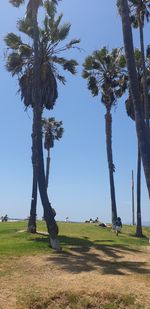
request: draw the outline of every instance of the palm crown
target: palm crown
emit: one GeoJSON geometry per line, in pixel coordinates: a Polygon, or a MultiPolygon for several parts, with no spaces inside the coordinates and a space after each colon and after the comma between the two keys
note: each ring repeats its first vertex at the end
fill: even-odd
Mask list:
{"type": "MultiPolygon", "coordinates": [[[[141,111],[143,118],[145,118],[144,103],[143,83],[143,76],[142,57],[141,52],[139,49],[135,49],[134,54],[136,66],[137,75],[138,79],[140,94],[140,105],[141,111]]],[[[129,95],[126,101],[125,100],[127,113],[133,120],[135,120],[135,116],[133,103],[131,95],[129,90],[129,95]]],[[[150,55],[147,55],[146,61],[145,61],[147,76],[147,85],[149,91],[150,88],[150,55]]],[[[149,106],[150,106],[150,94],[148,91],[148,102],[149,106]]],[[[149,107],[148,108],[150,111],[150,107],[149,107]]],[[[150,112],[149,113],[150,115],[150,112]]]]}
{"type": "MultiPolygon", "coordinates": [[[[59,56],[61,53],[76,47],[76,44],[80,42],[80,40],[76,39],[70,41],[66,44],[61,43],[69,36],[70,24],[66,23],[61,25],[63,15],[56,16],[57,11],[55,1],[44,1],[44,8],[46,12],[43,25],[39,30],[39,54],[40,76],[40,81],[41,103],[42,107],[46,107],[48,109],[52,109],[58,95],[57,90],[57,79],[64,84],[66,83],[65,77],[59,74],[58,65],[61,65],[65,71],[66,70],[73,74],[76,73],[77,62],[73,59],[68,60],[59,56]]],[[[30,45],[22,41],[21,37],[13,33],[8,33],[5,39],[6,44],[8,48],[6,67],[12,74],[18,76],[19,84],[19,88],[21,93],[21,97],[26,107],[27,106],[33,106],[32,91],[33,63],[33,47],[30,45]]],[[[31,39],[33,35],[33,28],[32,19],[29,15],[25,19],[18,21],[18,30],[25,34],[31,39]]]]}
{"type": "Polygon", "coordinates": [[[130,12],[130,16],[132,24],[136,29],[139,25],[139,21],[143,26],[145,18],[148,22],[149,21],[150,13],[150,1],[148,0],[128,0],[130,12]]]}
{"type": "Polygon", "coordinates": [[[62,126],[63,125],[62,121],[56,121],[55,118],[52,117],[47,119],[45,118],[43,118],[42,121],[43,130],[44,138],[44,148],[48,150],[54,147],[54,140],[60,140],[62,137],[64,130],[62,126]]]}
{"type": "Polygon", "coordinates": [[[101,49],[93,52],[92,56],[87,57],[83,65],[84,68],[83,73],[83,77],[88,80],[88,89],[92,91],[93,96],[97,96],[101,91],[102,95],[102,101],[107,108],[111,108],[111,106],[115,104],[117,98],[121,96],[125,90],[127,86],[127,78],[124,73],[125,59],[123,55],[121,54],[121,50],[116,48],[109,52],[107,48],[104,47],[101,49]]]}

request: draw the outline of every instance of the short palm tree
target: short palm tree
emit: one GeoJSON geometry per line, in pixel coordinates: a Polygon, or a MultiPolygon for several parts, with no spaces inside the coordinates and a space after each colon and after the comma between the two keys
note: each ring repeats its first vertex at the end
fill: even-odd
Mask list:
{"type": "Polygon", "coordinates": [[[117,218],[117,212],[115,192],[114,178],[113,174],[115,171],[115,167],[113,162],[112,145],[112,119],[111,110],[116,104],[117,99],[121,97],[125,90],[127,85],[127,82],[125,76],[121,67],[121,61],[123,60],[123,67],[124,65],[124,61],[121,54],[121,50],[116,48],[109,52],[107,48],[105,47],[96,51],[90,56],[86,58],[83,67],[83,77],[88,80],[88,88],[91,92],[93,96],[101,95],[101,100],[104,105],[106,109],[105,119],[106,139],[107,156],[109,172],[110,187],[111,197],[111,204],[112,224],[114,225],[117,218]]]}
{"type": "MultiPolygon", "coordinates": [[[[63,69],[75,74],[76,70],[77,62],[72,59],[68,60],[60,56],[60,54],[76,46],[79,40],[74,39],[65,44],[61,43],[66,39],[70,29],[70,24],[61,25],[62,14],[55,18],[57,10],[56,7],[57,1],[55,0],[49,1],[32,0],[28,1],[26,18],[18,22],[19,31],[24,33],[33,40],[33,47],[23,42],[20,36],[10,33],[6,36],[5,41],[9,51],[8,51],[6,67],[13,75],[17,75],[22,99],[26,107],[31,106],[33,109],[33,122],[32,145],[33,174],[37,177],[38,186],[44,210],[44,215],[48,230],[51,236],[51,243],[54,248],[54,240],[58,232],[58,228],[54,219],[55,213],[52,208],[48,198],[46,184],[44,166],[42,142],[42,116],[43,108],[52,109],[58,96],[57,87],[57,80],[61,81],[64,85],[66,81],[65,77],[59,74],[58,65],[62,65],[63,69]],[[44,23],[42,28],[38,27],[37,17],[39,5],[44,5],[45,13],[44,23]]],[[[16,1],[13,2],[16,6],[16,1]]]]}
{"type": "Polygon", "coordinates": [[[129,14],[129,10],[128,1],[126,0],[118,0],[118,6],[122,21],[122,26],[124,43],[126,59],[129,79],[129,84],[133,102],[135,117],[136,129],[140,151],[143,163],[144,170],[147,187],[149,195],[150,197],[150,141],[150,135],[149,131],[142,116],[140,104],[140,96],[138,80],[137,76],[135,60],[134,55],[133,39],[132,34],[131,23],[129,14]]]}
{"type": "Polygon", "coordinates": [[[50,149],[54,147],[54,141],[57,140],[59,141],[62,137],[64,130],[62,126],[62,121],[56,121],[54,117],[52,117],[47,119],[45,118],[42,119],[43,126],[44,142],[44,147],[47,151],[46,169],[46,187],[48,188],[49,177],[50,163],[50,149]]]}

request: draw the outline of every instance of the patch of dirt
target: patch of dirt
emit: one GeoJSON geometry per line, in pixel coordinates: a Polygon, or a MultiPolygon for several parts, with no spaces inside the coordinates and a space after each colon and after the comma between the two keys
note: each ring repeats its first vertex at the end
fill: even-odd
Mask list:
{"type": "MultiPolygon", "coordinates": [[[[121,248],[105,247],[101,246],[96,249],[91,248],[71,247],[68,253],[54,253],[32,256],[27,256],[0,261],[0,309],[13,309],[18,308],[18,301],[25,295],[37,293],[43,297],[52,294],[68,293],[68,291],[86,296],[98,293],[104,294],[114,293],[114,295],[126,295],[131,294],[135,296],[136,301],[142,305],[142,309],[150,309],[150,254],[149,247],[145,248],[141,251],[120,249],[121,248]]],[[[127,306],[125,307],[113,307],[116,308],[132,308],[127,306]]]]}

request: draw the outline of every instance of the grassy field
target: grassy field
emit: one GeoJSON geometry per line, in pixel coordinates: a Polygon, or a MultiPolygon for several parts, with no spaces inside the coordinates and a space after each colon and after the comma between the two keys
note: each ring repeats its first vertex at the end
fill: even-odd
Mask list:
{"type": "MultiPolygon", "coordinates": [[[[70,246],[87,247],[96,247],[100,246],[104,248],[105,247],[118,246],[126,248],[131,248],[137,246],[144,246],[148,245],[150,234],[150,227],[144,227],[143,230],[144,238],[135,238],[135,227],[131,226],[123,226],[122,232],[118,237],[109,229],[100,227],[94,224],[76,223],[67,223],[59,222],[59,238],[61,246],[63,250],[67,250],[70,246]]],[[[39,233],[35,234],[30,234],[26,232],[27,222],[25,221],[18,222],[12,222],[0,223],[0,256],[15,256],[32,254],[48,252],[50,251],[48,239],[47,235],[42,234],[42,232],[46,232],[46,227],[44,221],[38,221],[37,225],[37,229],[39,233]]]]}
{"type": "Polygon", "coordinates": [[[62,249],[61,253],[55,253],[49,246],[49,240],[46,231],[46,227],[44,222],[38,221],[37,226],[38,234],[30,234],[26,232],[27,221],[21,221],[19,222],[12,222],[0,223],[0,309],[86,309],[149,309],[150,299],[150,246],[149,242],[150,232],[150,227],[143,228],[144,238],[140,239],[135,237],[135,227],[124,225],[122,229],[122,233],[117,237],[110,229],[100,227],[94,224],[59,222],[59,238],[62,249]]]}

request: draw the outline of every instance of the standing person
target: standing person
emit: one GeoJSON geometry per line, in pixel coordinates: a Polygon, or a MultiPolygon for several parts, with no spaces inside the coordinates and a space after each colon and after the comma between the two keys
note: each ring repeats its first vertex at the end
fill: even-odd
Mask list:
{"type": "Polygon", "coordinates": [[[118,235],[118,233],[121,232],[122,224],[121,218],[119,217],[117,217],[117,219],[115,223],[115,230],[117,237],[118,235]]]}

